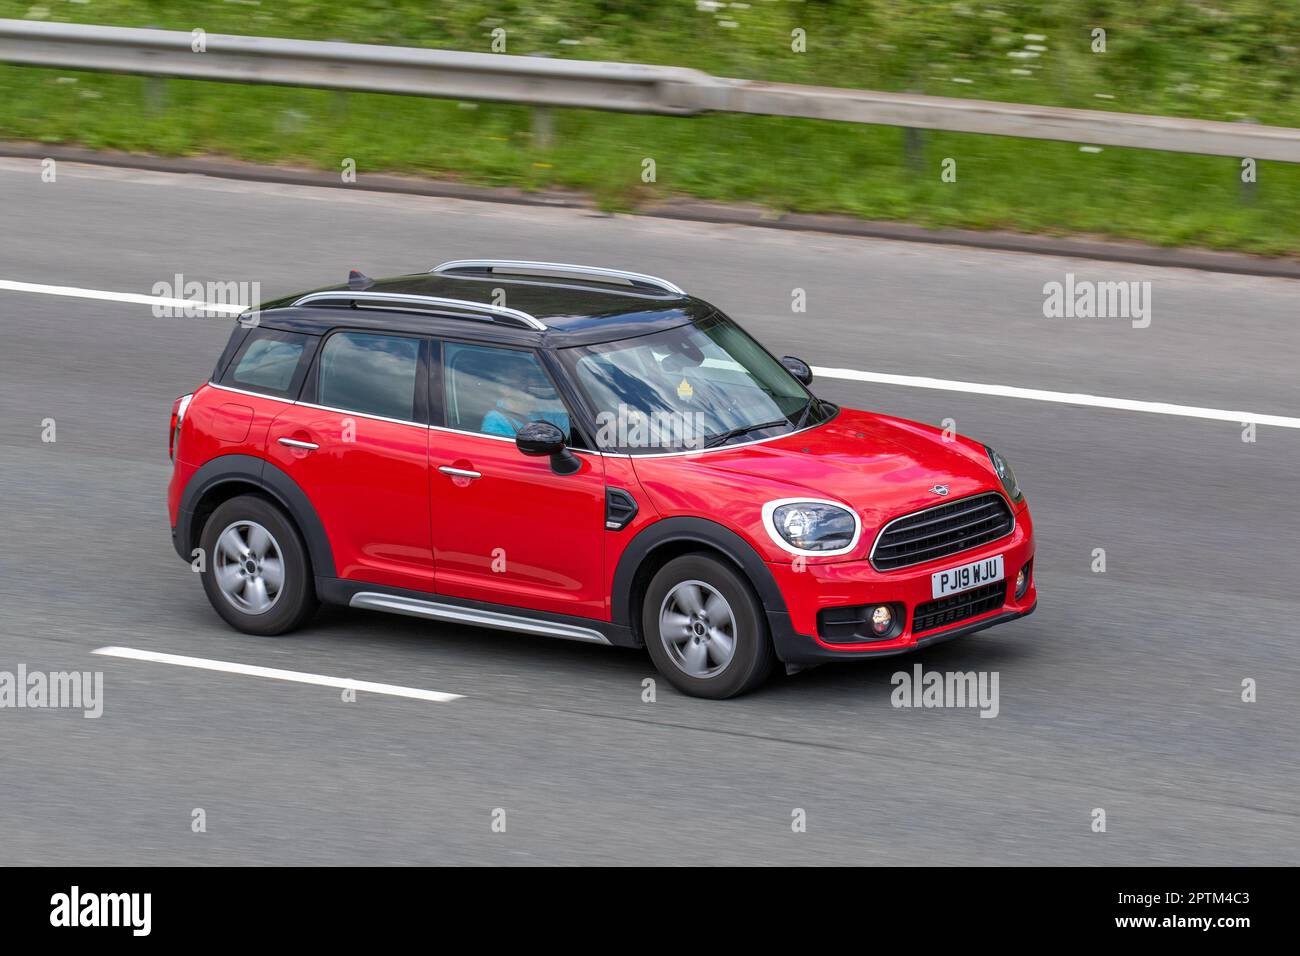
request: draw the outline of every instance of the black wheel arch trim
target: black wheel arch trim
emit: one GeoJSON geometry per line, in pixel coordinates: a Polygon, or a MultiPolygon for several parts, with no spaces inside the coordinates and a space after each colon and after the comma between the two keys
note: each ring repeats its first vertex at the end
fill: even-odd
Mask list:
{"type": "Polygon", "coordinates": [[[632,590],[636,574],[652,551],[664,545],[685,542],[696,543],[725,554],[745,575],[755,590],[767,613],[786,613],[786,604],[774,577],[757,551],[739,534],[714,521],[697,517],[677,516],[659,520],[639,531],[620,556],[613,579],[611,616],[615,625],[634,627],[632,608],[632,590]]]}
{"type": "Polygon", "coordinates": [[[310,554],[315,575],[334,577],[335,569],[329,539],[317,512],[304,491],[286,472],[264,460],[251,455],[231,454],[212,459],[198,469],[190,479],[182,495],[173,536],[174,549],[187,562],[192,560],[192,548],[198,545],[193,521],[197,505],[212,490],[225,483],[236,481],[254,485],[266,492],[287,511],[302,535],[310,554]]]}

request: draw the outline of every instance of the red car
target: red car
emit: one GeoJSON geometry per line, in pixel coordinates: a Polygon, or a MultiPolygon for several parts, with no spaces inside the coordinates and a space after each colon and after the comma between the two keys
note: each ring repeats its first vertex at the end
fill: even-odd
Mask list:
{"type": "Polygon", "coordinates": [[[661,279],[633,273],[562,264],[484,260],[446,263],[424,274],[376,281],[354,272],[347,283],[279,300],[241,318],[208,383],[172,407],[169,505],[175,549],[198,570],[217,614],[241,631],[272,636],[304,624],[321,601],[433,619],[648,650],[660,673],[687,694],[722,699],[754,688],[779,660],[791,671],[826,661],[875,658],[910,651],[1026,615],[1036,608],[1031,515],[1008,462],[986,445],[922,424],[837,406],[810,393],[811,370],[797,358],[776,359],[716,308],[661,279]]]}

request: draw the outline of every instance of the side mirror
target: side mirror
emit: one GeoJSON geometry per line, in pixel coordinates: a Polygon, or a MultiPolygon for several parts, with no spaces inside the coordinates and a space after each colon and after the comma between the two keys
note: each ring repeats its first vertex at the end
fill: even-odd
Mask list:
{"type": "Polygon", "coordinates": [[[526,456],[535,457],[550,456],[552,469],[557,474],[570,474],[578,470],[581,462],[566,448],[564,432],[552,422],[539,420],[527,423],[519,429],[516,435],[516,445],[519,451],[526,456]]]}
{"type": "Polygon", "coordinates": [[[813,380],[813,373],[811,367],[805,362],[797,357],[789,356],[783,356],[780,363],[799,381],[806,386],[810,385],[813,380]]]}

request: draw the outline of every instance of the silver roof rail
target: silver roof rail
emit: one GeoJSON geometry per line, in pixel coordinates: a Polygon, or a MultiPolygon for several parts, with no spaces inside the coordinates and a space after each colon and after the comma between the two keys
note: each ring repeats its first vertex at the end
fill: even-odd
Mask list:
{"type": "Polygon", "coordinates": [[[456,260],[442,263],[432,268],[430,273],[447,274],[478,272],[493,272],[540,275],[622,281],[634,286],[650,287],[669,294],[683,296],[687,294],[682,288],[662,278],[628,271],[563,263],[512,260],[456,260]]]}
{"type": "Polygon", "coordinates": [[[293,302],[293,306],[301,306],[328,300],[374,303],[377,307],[386,302],[395,303],[395,308],[404,309],[417,308],[422,311],[460,310],[491,318],[495,317],[513,320],[530,329],[544,331],[548,329],[547,325],[528,313],[505,307],[471,301],[415,294],[368,291],[353,291],[344,289],[309,293],[300,297],[293,302]]]}

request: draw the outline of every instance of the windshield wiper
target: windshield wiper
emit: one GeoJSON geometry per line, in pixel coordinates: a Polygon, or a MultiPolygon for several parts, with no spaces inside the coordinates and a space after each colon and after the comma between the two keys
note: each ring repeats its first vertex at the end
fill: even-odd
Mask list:
{"type": "Polygon", "coordinates": [[[749,433],[767,428],[789,425],[789,419],[784,419],[737,427],[724,432],[712,435],[705,435],[704,448],[714,447],[732,439],[749,433]]]}
{"type": "Polygon", "coordinates": [[[809,401],[805,405],[798,419],[794,424],[794,431],[801,429],[807,420],[815,405],[819,404],[815,397],[810,397],[809,401]]]}

